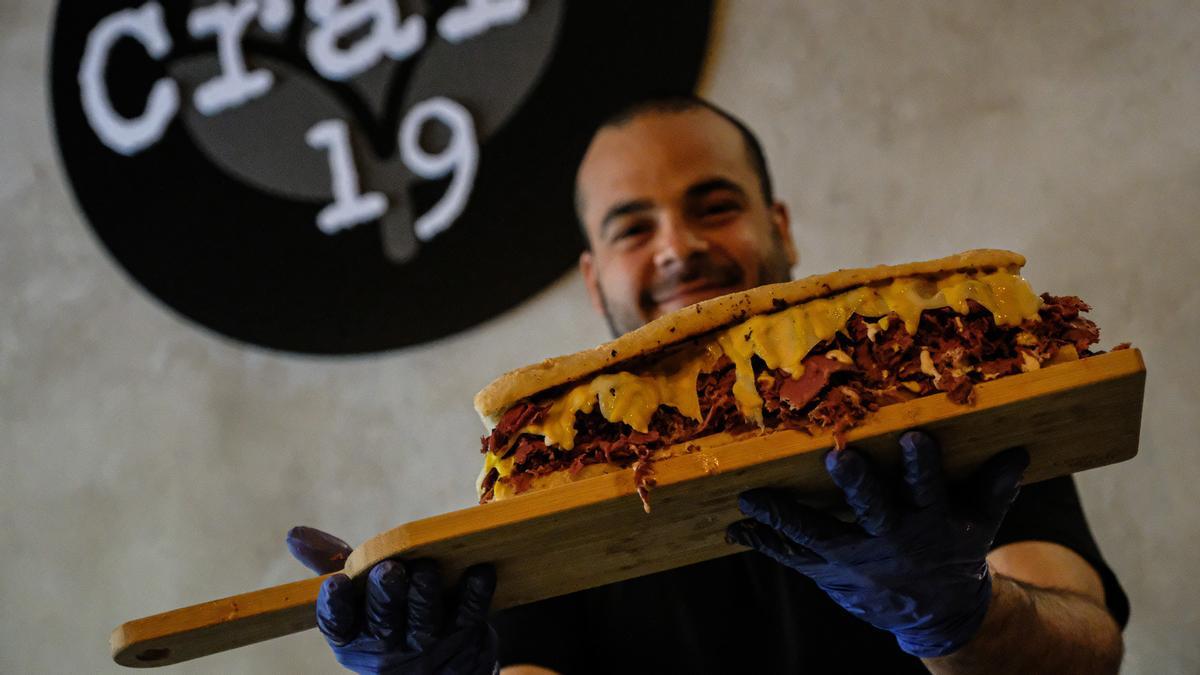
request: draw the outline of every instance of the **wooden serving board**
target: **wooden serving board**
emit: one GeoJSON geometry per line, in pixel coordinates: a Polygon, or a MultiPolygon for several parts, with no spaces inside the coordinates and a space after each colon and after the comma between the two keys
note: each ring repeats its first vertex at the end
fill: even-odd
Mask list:
{"type": "MultiPolygon", "coordinates": [[[[408,523],[373,537],[352,552],[343,571],[358,578],[377,562],[392,557],[436,559],[448,584],[467,567],[478,562],[494,562],[499,579],[493,607],[499,609],[744,551],[723,541],[725,525],[742,518],[735,501],[739,491],[761,486],[795,487],[817,503],[833,503],[837,495],[821,461],[832,440],[790,430],[764,435],[712,436],[694,443],[700,450],[654,463],[655,488],[650,491],[651,513],[644,513],[630,469],[408,523]]],[[[898,462],[897,438],[906,430],[919,427],[931,432],[942,446],[946,471],[951,478],[961,477],[997,451],[1023,445],[1032,457],[1024,482],[1034,482],[1128,459],[1137,454],[1145,375],[1141,352],[1131,348],[976,385],[977,401],[971,408],[952,403],[942,394],[884,407],[847,435],[851,444],[885,466],[898,462]]],[[[300,631],[315,626],[313,606],[324,576],[222,599],[129,622],[114,630],[110,641],[115,662],[142,668],[170,664],[300,631]]]]}

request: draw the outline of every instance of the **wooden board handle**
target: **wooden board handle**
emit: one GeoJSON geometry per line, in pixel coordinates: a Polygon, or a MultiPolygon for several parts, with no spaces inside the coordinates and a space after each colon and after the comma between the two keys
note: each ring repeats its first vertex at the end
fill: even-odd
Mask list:
{"type": "Polygon", "coordinates": [[[329,574],[207,602],[127,622],[113,631],[109,639],[114,661],[121,665],[140,668],[165,666],[303,631],[315,626],[315,605],[320,586],[329,574]]]}

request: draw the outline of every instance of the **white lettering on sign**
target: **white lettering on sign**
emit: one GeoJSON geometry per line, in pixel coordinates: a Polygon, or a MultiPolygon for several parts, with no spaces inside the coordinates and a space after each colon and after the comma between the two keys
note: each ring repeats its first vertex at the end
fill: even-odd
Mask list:
{"type": "Polygon", "coordinates": [[[478,149],[473,122],[469,112],[461,105],[445,97],[434,97],[412,107],[403,120],[400,132],[400,148],[402,161],[416,173],[426,179],[438,179],[450,173],[454,174],[449,187],[439,202],[415,221],[414,230],[419,240],[428,241],[450,226],[464,210],[472,188],[478,163],[478,149]],[[450,129],[450,139],[445,149],[436,155],[427,153],[420,145],[420,131],[430,120],[437,120],[450,129]]]}
{"type": "Polygon", "coordinates": [[[386,55],[393,59],[403,60],[424,46],[426,29],[425,18],[419,15],[412,15],[401,21],[394,0],[356,0],[343,4],[338,0],[307,0],[306,13],[316,26],[308,36],[306,44],[307,55],[314,68],[324,77],[334,80],[345,80],[370,69],[386,55]],[[369,24],[368,33],[346,48],[339,47],[339,40],[369,24]]]}
{"type": "MultiPolygon", "coordinates": [[[[138,40],[154,60],[162,60],[172,48],[160,3],[152,0],[139,8],[118,11],[100,21],[88,35],[78,77],[84,115],[101,142],[118,153],[131,156],[160,140],[179,107],[179,85],[171,78],[160,78],[152,86],[142,115],[126,119],[113,108],[105,78],[111,50],[122,37],[138,40]]],[[[315,70],[328,80],[346,80],[368,70],[386,57],[402,61],[425,46],[426,22],[420,14],[402,18],[394,0],[306,0],[306,14],[314,24],[306,38],[306,53],[315,70]],[[360,32],[351,45],[344,46],[345,39],[360,32]]],[[[444,97],[434,97],[412,107],[403,118],[399,132],[400,158],[416,175],[432,180],[453,175],[444,196],[414,223],[415,234],[422,242],[431,240],[452,225],[465,208],[475,181],[480,153],[472,116],[461,104],[444,97]],[[420,135],[426,124],[436,121],[449,129],[449,141],[442,151],[430,154],[421,146],[420,135]]],[[[198,86],[192,98],[195,108],[208,117],[268,94],[274,82],[274,74],[266,69],[248,70],[242,45],[247,29],[255,19],[266,31],[282,33],[294,19],[294,0],[223,0],[191,10],[186,29],[194,39],[216,35],[219,74],[198,86]]],[[[343,119],[328,119],[315,124],[304,134],[307,145],[327,152],[333,200],[318,213],[317,226],[323,233],[332,234],[381,217],[387,210],[387,199],[381,192],[362,192],[353,157],[348,126],[343,119]]],[[[464,5],[450,9],[437,21],[438,34],[454,44],[474,37],[494,26],[515,23],[528,12],[528,0],[466,0],[464,5]]]]}
{"type": "Polygon", "coordinates": [[[259,23],[268,31],[276,33],[283,31],[293,19],[293,7],[292,0],[262,0],[261,9],[259,16],[259,23]]]}
{"type": "Polygon", "coordinates": [[[159,60],[171,50],[172,43],[164,24],[162,7],[156,2],[149,2],[139,8],[122,10],[106,17],[89,33],[81,63],[78,78],[84,115],[100,140],[115,151],[128,156],[136,153],[160,139],[179,106],[179,87],[172,79],[160,78],[152,86],[144,112],[138,118],[126,119],[113,108],[105,80],[108,61],[113,46],[123,37],[133,38],[142,44],[152,58],[159,60]]]}
{"type": "Polygon", "coordinates": [[[317,227],[326,234],[331,234],[381,217],[387,211],[387,202],[384,195],[377,192],[361,193],[358,175],[353,161],[347,124],[343,120],[331,119],[314,124],[306,133],[306,141],[312,148],[329,150],[328,155],[334,201],[322,209],[317,216],[317,227]]]}
{"type": "MultiPolygon", "coordinates": [[[[241,0],[234,5],[223,2],[195,9],[188,17],[188,32],[194,38],[199,39],[213,34],[217,35],[218,55],[221,71],[220,75],[200,85],[194,93],[193,103],[202,114],[211,116],[231,107],[239,106],[268,92],[274,81],[273,73],[264,69],[258,69],[248,72],[241,47],[241,41],[247,27],[260,13],[259,0],[241,0]]],[[[278,12],[278,6],[272,10],[278,12]]]]}
{"type": "Polygon", "coordinates": [[[437,27],[439,35],[451,43],[458,43],[483,33],[493,26],[514,23],[524,16],[528,9],[528,0],[468,0],[464,7],[456,7],[449,10],[438,20],[437,27]]]}

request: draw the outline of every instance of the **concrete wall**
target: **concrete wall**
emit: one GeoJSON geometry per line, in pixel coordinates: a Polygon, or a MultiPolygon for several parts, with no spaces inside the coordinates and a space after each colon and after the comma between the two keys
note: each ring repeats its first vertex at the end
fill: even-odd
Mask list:
{"type": "MultiPolygon", "coordinates": [[[[1141,455],[1135,461],[1079,476],[1087,510],[1101,545],[1133,599],[1126,673],[1200,672],[1197,505],[1200,360],[1192,349],[1200,332],[1200,11],[1190,2],[878,2],[748,0],[725,4],[706,77],[705,92],[745,116],[764,138],[781,195],[792,205],[803,275],[849,265],[907,261],[985,245],[1012,248],[1028,255],[1027,276],[1036,288],[1081,295],[1093,305],[1107,346],[1129,339],[1144,350],[1150,372],[1141,455]]],[[[373,359],[332,360],[279,355],[236,346],[181,320],[131,284],[96,244],[66,190],[52,144],[44,90],[46,40],[52,3],[4,0],[0,4],[0,529],[5,544],[0,592],[0,673],[114,672],[107,655],[107,632],[124,619],[304,576],[281,545],[288,526],[304,522],[336,531],[353,543],[403,521],[470,504],[480,429],[469,399],[493,374],[539,358],[588,346],[605,337],[602,323],[590,315],[578,276],[572,274],[514,312],[451,340],[373,359]]],[[[318,635],[308,633],[178,666],[177,673],[331,672],[335,667],[318,635]]]]}

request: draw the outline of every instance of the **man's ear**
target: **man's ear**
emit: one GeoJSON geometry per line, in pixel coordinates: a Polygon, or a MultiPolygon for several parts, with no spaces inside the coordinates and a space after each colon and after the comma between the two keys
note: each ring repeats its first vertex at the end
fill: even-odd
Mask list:
{"type": "Polygon", "coordinates": [[[771,220],[782,245],[789,265],[793,267],[799,262],[799,255],[790,231],[790,216],[787,206],[782,202],[777,201],[771,207],[771,220]]]}
{"type": "Polygon", "coordinates": [[[604,307],[597,273],[595,266],[594,254],[590,250],[586,250],[580,255],[579,262],[579,267],[584,280],[587,291],[594,309],[600,316],[605,316],[604,307]]]}

